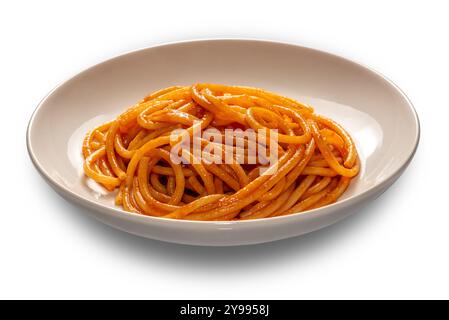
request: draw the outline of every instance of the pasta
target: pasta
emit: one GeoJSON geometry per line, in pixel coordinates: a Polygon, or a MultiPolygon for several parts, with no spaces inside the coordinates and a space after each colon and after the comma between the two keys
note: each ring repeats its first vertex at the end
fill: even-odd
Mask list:
{"type": "Polygon", "coordinates": [[[174,86],[152,93],[111,121],[95,128],[86,135],[82,147],[85,174],[110,191],[118,190],[115,202],[127,211],[145,215],[176,219],[201,220],[246,220],[272,217],[301,212],[334,203],[345,191],[361,168],[355,144],[349,134],[338,124],[332,120],[315,113],[312,107],[289,98],[258,88],[212,84],[195,84],[191,86],[174,86]]]}

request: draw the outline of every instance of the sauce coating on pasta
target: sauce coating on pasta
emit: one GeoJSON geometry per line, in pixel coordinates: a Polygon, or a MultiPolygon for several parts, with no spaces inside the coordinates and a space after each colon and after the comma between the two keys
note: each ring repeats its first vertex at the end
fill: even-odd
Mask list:
{"type": "Polygon", "coordinates": [[[334,121],[314,113],[313,108],[292,99],[258,88],[212,84],[195,84],[191,86],[174,86],[154,92],[111,121],[95,128],[87,134],[83,143],[84,173],[111,192],[117,189],[116,204],[121,206],[127,211],[145,215],[177,219],[200,220],[243,220],[273,217],[301,212],[334,203],[345,191],[361,168],[354,142],[348,133],[334,121]]]}

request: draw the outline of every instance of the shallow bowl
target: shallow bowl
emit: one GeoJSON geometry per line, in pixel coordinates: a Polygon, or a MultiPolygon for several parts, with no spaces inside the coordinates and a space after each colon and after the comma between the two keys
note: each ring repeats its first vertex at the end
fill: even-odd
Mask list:
{"type": "Polygon", "coordinates": [[[328,226],[350,215],[385,191],[403,172],[413,157],[419,141],[419,121],[411,103],[396,85],[375,71],[349,60],[324,52],[291,44],[254,40],[228,40],[203,40],[167,44],[127,53],[99,64],[80,73],[57,87],[40,103],[30,120],[27,135],[28,151],[35,166],[48,183],[62,196],[87,208],[86,213],[111,226],[143,237],[184,244],[222,246],[262,243],[300,235],[328,226]],[[257,220],[222,222],[183,221],[144,216],[126,212],[114,205],[113,196],[84,176],[82,169],[81,143],[85,133],[96,125],[111,119],[151,91],[178,84],[191,84],[198,82],[232,84],[259,87],[282,94],[313,105],[318,113],[328,116],[343,125],[355,139],[360,155],[362,169],[345,194],[334,204],[317,209],[291,215],[257,220]]]}

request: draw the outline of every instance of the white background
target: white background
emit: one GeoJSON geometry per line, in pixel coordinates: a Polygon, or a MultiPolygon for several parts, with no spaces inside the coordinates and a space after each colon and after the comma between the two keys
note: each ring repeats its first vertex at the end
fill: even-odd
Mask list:
{"type": "Polygon", "coordinates": [[[448,130],[449,12],[447,1],[230,1],[43,1],[5,1],[0,4],[0,131],[1,137],[0,178],[0,298],[217,298],[228,299],[249,298],[449,298],[448,130]],[[28,157],[25,142],[26,125],[36,105],[54,86],[83,69],[120,53],[164,42],[205,37],[248,37],[286,41],[336,53],[370,66],[388,76],[406,92],[414,104],[421,119],[422,135],[417,154],[405,174],[381,197],[354,216],[326,229],[298,238],[263,245],[229,248],[208,248],[181,246],[143,239],[114,230],[86,216],[84,210],[63,200],[41,179],[28,157]]]}

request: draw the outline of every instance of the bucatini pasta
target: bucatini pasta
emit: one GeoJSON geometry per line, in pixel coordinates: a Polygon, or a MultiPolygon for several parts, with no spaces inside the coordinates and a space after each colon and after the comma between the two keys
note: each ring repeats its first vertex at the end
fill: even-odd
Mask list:
{"type": "Polygon", "coordinates": [[[273,217],[295,213],[320,207],[333,203],[345,192],[352,178],[358,174],[360,166],[355,144],[349,134],[338,124],[332,120],[316,114],[312,107],[283,96],[257,88],[211,84],[197,84],[190,86],[174,86],[152,93],[110,122],[99,126],[88,133],[83,143],[84,173],[111,192],[117,189],[116,204],[121,206],[127,211],[145,215],[177,219],[200,220],[243,220],[273,217]]]}

